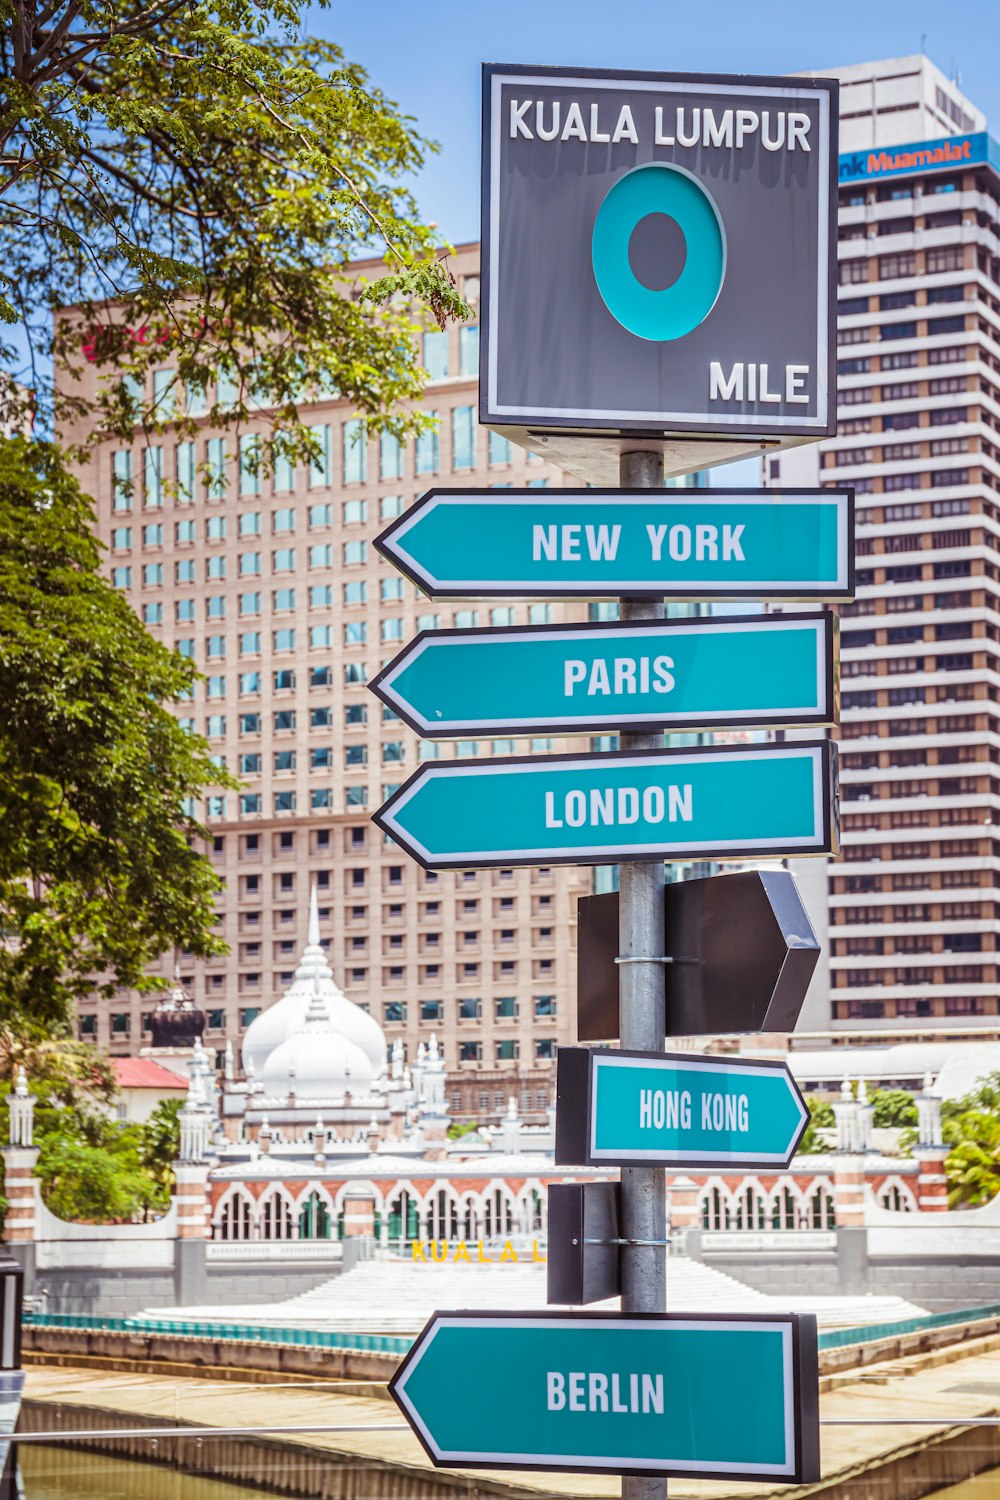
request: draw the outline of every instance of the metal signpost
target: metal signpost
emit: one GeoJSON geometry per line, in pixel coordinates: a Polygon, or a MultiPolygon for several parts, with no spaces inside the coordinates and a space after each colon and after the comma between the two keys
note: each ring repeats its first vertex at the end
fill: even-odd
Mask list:
{"type": "Polygon", "coordinates": [[[372,684],[382,701],[428,737],[620,731],[619,752],[425,763],[374,815],[379,827],[429,870],[562,863],[620,864],[616,952],[620,1053],[562,1053],[558,1124],[560,1161],[620,1163],[621,1184],[565,1184],[553,1195],[553,1245],[566,1264],[550,1269],[550,1296],[622,1295],[622,1314],[436,1313],[389,1387],[435,1464],[622,1473],[624,1500],[661,1500],[665,1474],[803,1483],[819,1477],[816,1330],[813,1318],[666,1316],[666,1163],[785,1165],[807,1120],[801,1097],[783,1068],[663,1054],[667,1030],[726,1018],[753,1027],[794,1016],[816,955],[815,937],[781,884],[728,888],[741,918],[727,930],[715,897],[665,901],[664,860],[825,854],[837,850],[836,753],[829,741],[664,749],[663,728],[824,724],[836,717],[835,645],[825,615],[666,623],[664,600],[848,600],[853,597],[853,494],[848,490],[665,492],[663,478],[835,432],[836,82],[492,66],[484,68],[481,422],[602,489],[430,492],[378,537],[376,547],[430,597],[619,598],[616,625],[423,633],[372,684]],[[764,976],[743,1007],[733,942],[759,919],[764,976]],[[491,1373],[453,1398],[456,1368],[491,1373]]]}
{"type": "Polygon", "coordinates": [[[853,492],[849,489],[667,491],[626,489],[430,490],[376,538],[375,547],[429,597],[592,597],[627,593],[630,598],[721,600],[849,600],[854,595],[853,492]]]}
{"type": "Polygon", "coordinates": [[[744,726],[828,725],[837,722],[834,616],[827,613],[645,623],[422,631],[370,684],[372,691],[417,733],[435,738],[498,734],[554,734],[636,728],[698,729],[738,722],[744,726]]]}
{"type": "Polygon", "coordinates": [[[809,1121],[809,1109],[784,1061],[696,1057],[689,1055],[566,1048],[559,1050],[555,1162],[564,1165],[640,1165],[694,1169],[784,1170],[788,1167],[809,1121]]]}
{"type": "MultiPolygon", "coordinates": [[[[645,734],[642,746],[605,755],[533,756],[423,764],[373,816],[379,827],[429,870],[531,864],[649,861],[660,871],[664,860],[722,856],[736,859],[835,852],[837,845],[834,786],[835,764],[830,741],[674,750],[651,747],[645,734]]],[[[663,890],[659,890],[654,917],[663,941],[663,890]]],[[[623,919],[629,904],[622,884],[623,919]]]]}
{"type": "Polygon", "coordinates": [[[716,1316],[521,1312],[436,1312],[391,1380],[389,1388],[435,1466],[625,1474],[643,1477],[668,1475],[800,1483],[818,1479],[818,1362],[815,1318],[788,1314],[716,1316]],[[455,1372],[480,1372],[463,1381],[461,1399],[456,1399],[455,1372]]]}

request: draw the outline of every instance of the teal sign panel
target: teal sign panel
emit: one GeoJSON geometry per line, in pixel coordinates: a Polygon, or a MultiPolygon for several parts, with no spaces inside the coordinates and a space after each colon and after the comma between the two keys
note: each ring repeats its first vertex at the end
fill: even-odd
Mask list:
{"type": "Polygon", "coordinates": [[[430,490],[376,539],[375,548],[431,597],[575,597],[620,596],[702,600],[749,599],[844,601],[854,598],[853,490],[668,490],[651,493],[609,489],[511,490],[430,490]]]}
{"type": "Polygon", "coordinates": [[[690,858],[748,859],[795,854],[828,854],[837,850],[834,750],[829,741],[750,746],[505,758],[423,764],[374,815],[375,824],[428,869],[690,858]]]}
{"type": "Polygon", "coordinates": [[[437,1467],[526,1469],[801,1482],[819,1478],[818,1383],[815,1318],[785,1314],[724,1316],[439,1312],[434,1315],[390,1383],[389,1390],[437,1467]]]}
{"type": "Polygon", "coordinates": [[[787,1167],[808,1124],[809,1111],[785,1062],[777,1062],[608,1051],[590,1051],[587,1162],[596,1164],[682,1166],[688,1168],[738,1167],[749,1170],[787,1167]]]}
{"type": "Polygon", "coordinates": [[[638,726],[697,729],[716,726],[827,725],[837,721],[833,616],[820,614],[622,624],[522,627],[423,632],[372,681],[372,690],[420,735],[433,738],[487,734],[593,732],[638,726]]]}

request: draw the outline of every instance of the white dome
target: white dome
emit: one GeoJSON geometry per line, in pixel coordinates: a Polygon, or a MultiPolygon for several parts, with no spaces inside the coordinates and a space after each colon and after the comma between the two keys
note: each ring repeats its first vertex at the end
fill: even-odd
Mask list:
{"type": "Polygon", "coordinates": [[[314,979],[303,1024],[275,1049],[266,1060],[262,1072],[263,1092],[268,1099],[285,1099],[293,1090],[297,1100],[328,1101],[349,1091],[356,1096],[366,1095],[375,1077],[375,1070],[364,1051],[343,1034],[331,1015],[318,974],[314,979]]]}
{"type": "MultiPolygon", "coordinates": [[[[292,984],[282,997],[257,1017],[248,1028],[242,1042],[241,1054],[244,1071],[264,1079],[268,1060],[275,1050],[303,1027],[316,980],[334,1031],[365,1055],[368,1082],[381,1074],[386,1062],[386,1037],[377,1021],[348,998],[337,985],[323,949],[319,942],[319,924],[316,891],[313,887],[307,942],[292,984]]],[[[296,1087],[296,1092],[304,1094],[304,1090],[296,1087]]]]}

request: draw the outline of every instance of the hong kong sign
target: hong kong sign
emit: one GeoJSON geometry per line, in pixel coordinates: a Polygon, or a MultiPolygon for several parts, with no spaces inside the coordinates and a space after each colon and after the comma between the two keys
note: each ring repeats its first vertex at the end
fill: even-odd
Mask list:
{"type": "Polygon", "coordinates": [[[784,1061],[562,1048],[558,1056],[555,1162],[564,1165],[657,1165],[668,1167],[762,1170],[787,1168],[809,1121],[809,1111],[784,1061]]]}
{"type": "Polygon", "coordinates": [[[378,826],[425,867],[433,869],[560,863],[587,863],[707,857],[741,859],[772,855],[832,853],[837,847],[834,751],[829,741],[754,746],[529,757],[423,764],[373,816],[378,826]]]}
{"type": "Polygon", "coordinates": [[[837,86],[834,81],[490,65],[484,69],[483,308],[480,420],[493,427],[539,431],[614,431],[787,440],[820,438],[835,430],[832,318],[837,86]]]}
{"type": "Polygon", "coordinates": [[[713,726],[822,725],[836,722],[833,616],[825,613],[731,619],[423,632],[371,682],[372,691],[420,735],[435,738],[491,734],[590,732],[629,727],[704,728],[713,726]]]}
{"type": "Polygon", "coordinates": [[[374,546],[430,597],[587,597],[622,594],[672,599],[849,600],[854,596],[853,493],[849,490],[739,490],[631,492],[619,490],[430,490],[377,538],[374,546]]]}
{"type": "Polygon", "coordinates": [[[805,1483],[819,1478],[818,1366],[815,1318],[788,1314],[715,1316],[597,1313],[511,1313],[492,1312],[436,1312],[391,1380],[389,1389],[435,1466],[698,1477],[805,1483]],[[474,1370],[479,1378],[455,1378],[474,1370]]]}

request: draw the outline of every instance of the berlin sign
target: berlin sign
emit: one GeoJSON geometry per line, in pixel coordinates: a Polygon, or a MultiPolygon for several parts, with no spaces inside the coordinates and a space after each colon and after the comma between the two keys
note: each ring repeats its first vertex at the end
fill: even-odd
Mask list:
{"type": "Polygon", "coordinates": [[[786,1170],[810,1119],[808,1109],[785,1062],[609,1050],[561,1048],[558,1055],[555,1161],[557,1165],[653,1165],[691,1169],[729,1167],[745,1170],[786,1170]]]}
{"type": "Polygon", "coordinates": [[[819,1478],[818,1366],[815,1318],[794,1314],[710,1316],[657,1314],[476,1312],[435,1312],[390,1382],[389,1389],[435,1466],[808,1482],[819,1478]],[[480,1377],[456,1379],[456,1373],[475,1371],[480,1377]]]}
{"type": "Polygon", "coordinates": [[[828,740],[742,747],[715,746],[693,750],[654,750],[561,756],[533,756],[423,764],[373,816],[377,825],[424,867],[434,869],[712,857],[728,859],[835,852],[837,845],[834,749],[828,740]]]}
{"type": "Polygon", "coordinates": [[[722,488],[710,491],[544,490],[429,490],[374,541],[377,549],[430,597],[573,597],[618,596],[713,600],[735,599],[845,601],[854,598],[853,490],[755,490],[722,488]]]}
{"type": "Polygon", "coordinates": [[[525,441],[538,432],[686,434],[724,439],[731,457],[762,437],[781,444],[830,436],[835,430],[833,307],[837,169],[836,81],[491,65],[484,67],[483,196],[483,288],[480,420],[525,441]]]}
{"type": "Polygon", "coordinates": [[[706,728],[714,726],[825,725],[837,722],[833,615],[827,613],[645,623],[493,628],[421,632],[371,683],[371,690],[419,734],[431,738],[465,737],[476,734],[579,733],[639,727],[706,728]]]}

